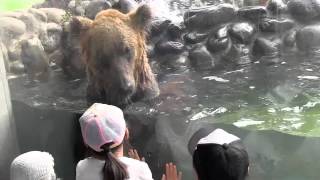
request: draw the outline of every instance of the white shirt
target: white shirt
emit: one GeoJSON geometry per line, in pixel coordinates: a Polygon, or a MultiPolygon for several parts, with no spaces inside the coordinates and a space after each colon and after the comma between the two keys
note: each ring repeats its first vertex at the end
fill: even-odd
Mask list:
{"type": "MultiPolygon", "coordinates": [[[[85,159],[78,162],[76,170],[76,180],[103,180],[103,169],[105,161],[90,157],[85,159]]],[[[140,161],[130,158],[124,157],[120,157],[119,160],[126,165],[129,178],[126,180],[153,180],[151,171],[148,165],[144,162],[140,161]]]]}

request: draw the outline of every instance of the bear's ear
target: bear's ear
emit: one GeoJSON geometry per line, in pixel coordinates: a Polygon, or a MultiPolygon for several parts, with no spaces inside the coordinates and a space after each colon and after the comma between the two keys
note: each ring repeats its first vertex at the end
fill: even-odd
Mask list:
{"type": "Polygon", "coordinates": [[[70,22],[69,27],[70,25],[70,32],[74,33],[72,34],[77,34],[79,35],[88,31],[91,26],[93,21],[90,19],[84,17],[76,16],[75,17],[74,16],[70,22]]]}
{"type": "Polygon", "coordinates": [[[134,11],[129,13],[129,15],[132,21],[132,24],[140,30],[147,30],[149,27],[151,22],[152,16],[151,10],[149,6],[147,5],[143,5],[139,7],[134,11]]]}

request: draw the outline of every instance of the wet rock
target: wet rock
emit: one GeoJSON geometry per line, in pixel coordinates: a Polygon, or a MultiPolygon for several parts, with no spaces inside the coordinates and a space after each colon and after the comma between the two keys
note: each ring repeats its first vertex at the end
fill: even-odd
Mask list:
{"type": "Polygon", "coordinates": [[[272,13],[271,14],[275,15],[284,14],[282,13],[287,13],[287,5],[282,1],[284,0],[269,0],[267,4],[267,10],[272,13]]]}
{"type": "Polygon", "coordinates": [[[259,27],[262,32],[280,32],[282,33],[293,28],[295,26],[295,22],[291,20],[287,19],[278,20],[276,19],[264,18],[261,22],[260,24],[259,22],[259,27]]]}
{"type": "Polygon", "coordinates": [[[222,55],[223,59],[238,65],[241,65],[251,63],[250,53],[249,46],[248,46],[244,44],[232,44],[230,48],[222,55]]]}
{"type": "Polygon", "coordinates": [[[63,52],[63,57],[62,62],[58,64],[69,78],[81,78],[85,76],[85,70],[84,59],[82,59],[80,47],[80,37],[71,32],[67,22],[63,25],[63,29],[60,43],[61,49],[62,54],[63,52]]]}
{"type": "Polygon", "coordinates": [[[84,16],[85,12],[85,8],[89,5],[90,1],[77,1],[73,0],[69,2],[68,7],[71,10],[73,14],[77,15],[84,16]],[[78,4],[75,3],[78,2],[78,4]]]}
{"type": "Polygon", "coordinates": [[[278,44],[267,39],[262,38],[258,38],[254,41],[252,49],[252,55],[256,58],[258,59],[264,56],[272,56],[276,54],[278,54],[278,44]]]}
{"type": "Polygon", "coordinates": [[[43,22],[47,22],[47,18],[46,14],[42,11],[34,8],[30,8],[29,10],[28,8],[28,12],[32,14],[33,14],[34,17],[39,21],[43,22]]]}
{"type": "Polygon", "coordinates": [[[59,25],[55,23],[49,23],[46,25],[47,29],[46,35],[42,36],[41,37],[41,41],[44,48],[46,52],[50,53],[57,49],[59,47],[61,39],[62,31],[62,27],[59,25]]]}
{"type": "Polygon", "coordinates": [[[183,28],[179,25],[171,23],[170,25],[169,23],[168,29],[168,33],[171,38],[171,39],[175,40],[176,39],[180,39],[183,32],[183,28]]]}
{"type": "Polygon", "coordinates": [[[56,8],[41,8],[38,10],[40,10],[45,13],[48,19],[48,22],[58,23],[57,24],[61,23],[64,15],[66,14],[65,10],[56,8]]]}
{"type": "Polygon", "coordinates": [[[26,32],[26,26],[24,22],[15,18],[9,17],[0,17],[0,30],[1,28],[0,35],[0,39],[2,39],[2,42],[6,44],[7,44],[6,42],[12,39],[14,39],[20,36],[26,32]]]}
{"type": "Polygon", "coordinates": [[[9,60],[11,61],[15,61],[19,59],[20,59],[21,49],[21,48],[19,40],[15,39],[13,41],[12,39],[10,43],[7,47],[9,60]]]}
{"type": "Polygon", "coordinates": [[[214,66],[215,68],[215,62],[213,57],[206,47],[202,45],[197,45],[189,52],[189,56],[188,57],[190,61],[190,65],[196,69],[197,70],[205,70],[212,69],[214,66]]]}
{"type": "Polygon", "coordinates": [[[17,61],[19,60],[12,62],[10,65],[10,72],[16,74],[21,74],[25,73],[25,68],[23,64],[22,65],[21,61],[17,61]]]}
{"type": "Polygon", "coordinates": [[[26,30],[27,32],[36,33],[39,31],[40,26],[40,22],[37,20],[33,14],[26,12],[25,12],[21,14],[18,19],[24,22],[26,26],[26,30]]]}
{"type": "Polygon", "coordinates": [[[151,36],[156,36],[166,31],[168,28],[171,22],[170,20],[164,19],[156,19],[151,22],[151,36]]]}
{"type": "Polygon", "coordinates": [[[292,31],[291,31],[285,34],[283,38],[283,46],[288,47],[294,47],[296,43],[296,32],[298,31],[294,30],[292,31]]]}
{"type": "Polygon", "coordinates": [[[206,45],[209,51],[213,53],[222,53],[231,46],[231,41],[228,35],[228,29],[226,25],[225,27],[224,27],[220,29],[216,32],[210,34],[207,41],[206,45]]]}
{"type": "Polygon", "coordinates": [[[0,17],[6,17],[19,18],[20,17],[22,12],[16,11],[8,11],[4,12],[0,12],[0,17]]]}
{"type": "Polygon", "coordinates": [[[291,30],[284,34],[284,35],[282,39],[281,48],[281,53],[292,53],[296,52],[296,33],[297,31],[295,30],[291,30]]]}
{"type": "Polygon", "coordinates": [[[255,22],[258,22],[263,18],[267,17],[267,11],[265,7],[263,6],[250,6],[248,7],[244,7],[239,9],[238,12],[238,16],[243,19],[255,22]]]}
{"type": "Polygon", "coordinates": [[[123,13],[127,13],[137,8],[138,7],[138,3],[134,0],[119,0],[119,2],[113,6],[113,8],[117,8],[118,9],[123,13]]]}
{"type": "Polygon", "coordinates": [[[25,39],[21,41],[21,60],[23,64],[24,65],[29,78],[32,81],[37,79],[42,80],[47,80],[49,75],[49,61],[40,40],[36,37],[32,37],[32,38],[25,39]]]}
{"type": "Polygon", "coordinates": [[[61,67],[64,56],[61,49],[58,49],[48,55],[50,64],[53,64],[59,67],[61,67]]]}
{"type": "Polygon", "coordinates": [[[245,23],[238,23],[232,24],[229,28],[228,32],[233,41],[235,41],[241,44],[248,44],[252,41],[253,37],[254,36],[256,31],[254,26],[248,23],[244,22],[245,23]]]}
{"type": "Polygon", "coordinates": [[[303,22],[309,22],[320,15],[320,10],[319,12],[320,6],[320,0],[290,0],[288,3],[288,10],[291,15],[297,20],[303,22]]]}
{"type": "Polygon", "coordinates": [[[160,42],[156,44],[156,52],[162,54],[179,54],[183,52],[185,48],[184,49],[184,44],[180,43],[182,42],[170,41],[160,41],[160,42]]]}
{"type": "Polygon", "coordinates": [[[184,17],[184,23],[187,28],[194,29],[200,29],[205,30],[210,27],[220,25],[218,24],[226,23],[231,21],[236,17],[236,13],[235,9],[232,5],[228,4],[218,4],[220,5],[216,5],[194,9],[188,10],[190,11],[185,12],[184,17]]]}
{"type": "Polygon", "coordinates": [[[307,52],[307,53],[310,52],[320,49],[320,25],[309,25],[311,26],[307,26],[297,31],[296,37],[296,41],[297,47],[300,51],[307,52]]]}
{"type": "Polygon", "coordinates": [[[184,38],[185,42],[192,44],[195,44],[203,41],[207,38],[208,34],[202,33],[193,32],[185,34],[184,38]]]}
{"type": "Polygon", "coordinates": [[[111,8],[111,5],[109,1],[101,0],[94,0],[92,1],[91,1],[85,9],[85,16],[91,19],[94,19],[97,13],[101,11],[106,9],[111,8]]]}

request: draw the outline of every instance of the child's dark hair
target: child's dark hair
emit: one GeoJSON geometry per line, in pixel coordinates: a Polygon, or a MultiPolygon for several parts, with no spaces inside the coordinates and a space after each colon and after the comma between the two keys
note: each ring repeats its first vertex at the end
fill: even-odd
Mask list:
{"type": "Polygon", "coordinates": [[[241,141],[236,141],[229,144],[220,145],[218,144],[198,144],[196,149],[193,154],[193,164],[198,176],[198,180],[243,180],[247,177],[248,173],[249,159],[247,152],[244,147],[241,141]]]}
{"type": "Polygon", "coordinates": [[[90,147],[89,150],[88,155],[91,156],[97,157],[100,159],[105,159],[105,163],[103,169],[102,168],[104,178],[102,179],[107,180],[123,180],[128,178],[129,177],[128,174],[126,167],[126,165],[119,161],[117,157],[113,154],[122,144],[121,144],[118,146],[111,149],[110,147],[112,144],[113,143],[108,143],[100,147],[105,150],[101,151],[103,152],[97,152],[93,150],[90,147]]]}

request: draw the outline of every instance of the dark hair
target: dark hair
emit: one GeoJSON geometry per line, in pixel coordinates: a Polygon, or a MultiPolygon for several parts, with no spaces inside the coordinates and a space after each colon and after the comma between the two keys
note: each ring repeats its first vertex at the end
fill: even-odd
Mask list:
{"type": "Polygon", "coordinates": [[[194,152],[193,157],[193,164],[198,176],[198,180],[243,180],[247,177],[248,173],[249,159],[247,152],[244,147],[241,141],[236,141],[229,144],[220,145],[218,144],[199,144],[194,152]]]}
{"type": "Polygon", "coordinates": [[[89,148],[88,155],[96,157],[100,159],[105,159],[105,163],[103,169],[102,169],[104,177],[103,179],[106,180],[123,180],[129,177],[128,174],[126,167],[126,165],[119,161],[117,157],[115,157],[113,153],[119,148],[122,144],[121,144],[118,146],[111,149],[110,147],[112,144],[113,143],[108,143],[100,147],[105,150],[101,151],[103,152],[97,152],[89,148]]]}

